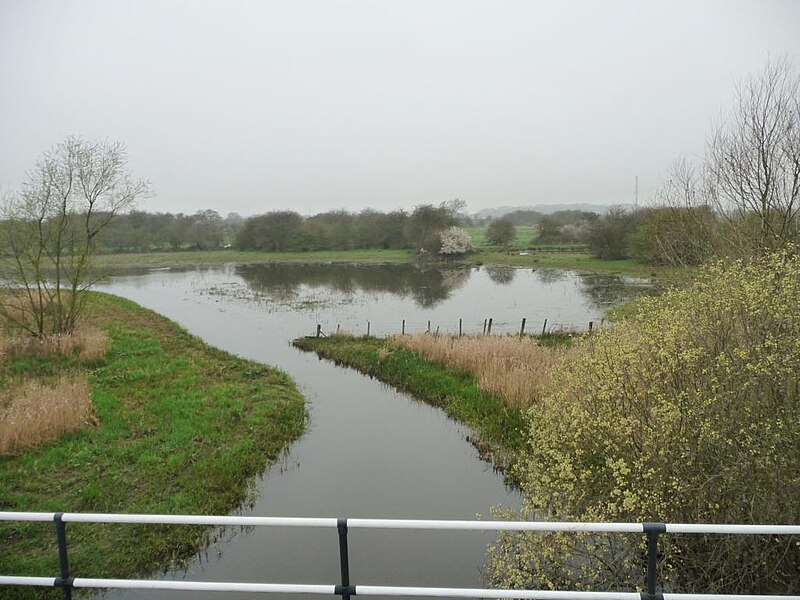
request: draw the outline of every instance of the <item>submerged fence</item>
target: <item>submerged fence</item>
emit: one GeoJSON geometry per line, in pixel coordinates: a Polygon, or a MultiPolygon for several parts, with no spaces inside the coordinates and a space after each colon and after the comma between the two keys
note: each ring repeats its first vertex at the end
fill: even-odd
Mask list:
{"type": "Polygon", "coordinates": [[[724,600],[800,600],[800,596],[774,595],[694,594],[666,593],[659,590],[657,575],[658,541],[662,534],[800,535],[800,526],[776,525],[725,525],[703,524],[538,522],[320,518],[300,518],[169,515],[10,512],[0,512],[0,521],[35,522],[54,522],[61,571],[57,577],[37,577],[0,575],[0,586],[39,586],[61,588],[64,599],[71,599],[72,589],[89,588],[304,594],[336,595],[348,600],[354,595],[371,596],[441,597],[464,598],[509,598],[551,600],[702,600],[713,598],[724,600]],[[413,587],[357,585],[350,582],[348,533],[351,529],[498,531],[617,533],[641,533],[647,538],[647,566],[643,592],[609,592],[413,587]],[[339,543],[340,581],[330,585],[279,583],[252,583],[117,579],[73,577],[70,571],[66,523],[95,523],[269,527],[308,527],[336,529],[339,543]]]}

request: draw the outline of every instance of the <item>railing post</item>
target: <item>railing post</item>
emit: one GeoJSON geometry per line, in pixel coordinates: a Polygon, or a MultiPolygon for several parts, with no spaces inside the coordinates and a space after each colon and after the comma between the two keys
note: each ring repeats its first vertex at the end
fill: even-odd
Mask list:
{"type": "Polygon", "coordinates": [[[70,578],[65,525],[62,519],[62,513],[54,513],[54,520],[56,531],[58,548],[60,571],[60,577],[55,580],[55,586],[62,588],[62,598],[65,600],[71,600],[72,594],[73,578],[70,578]]]}
{"type": "Polygon", "coordinates": [[[339,541],[341,577],[341,585],[336,586],[334,594],[342,596],[343,600],[349,600],[351,596],[355,593],[354,588],[350,586],[349,567],[349,559],[347,535],[348,531],[347,518],[338,518],[337,525],[339,541]]]}
{"type": "Polygon", "coordinates": [[[662,594],[656,592],[657,582],[657,569],[658,539],[659,535],[666,532],[666,525],[663,523],[643,523],[643,530],[647,537],[647,560],[646,583],[646,591],[641,595],[643,600],[657,600],[662,597],[662,594]]]}

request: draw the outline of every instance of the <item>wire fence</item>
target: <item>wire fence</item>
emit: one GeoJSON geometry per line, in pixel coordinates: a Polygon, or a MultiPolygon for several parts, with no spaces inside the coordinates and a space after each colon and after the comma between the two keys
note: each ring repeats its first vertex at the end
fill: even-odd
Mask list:
{"type": "Polygon", "coordinates": [[[558,322],[545,319],[540,323],[530,321],[526,318],[513,322],[496,320],[489,316],[481,321],[458,319],[458,321],[438,322],[434,320],[411,320],[401,319],[393,323],[365,320],[355,324],[351,323],[342,327],[341,323],[331,324],[317,323],[314,337],[325,337],[342,334],[358,336],[362,335],[380,337],[419,334],[459,336],[516,335],[521,337],[525,335],[544,335],[579,334],[590,333],[605,325],[605,319],[579,324],[558,322]]]}

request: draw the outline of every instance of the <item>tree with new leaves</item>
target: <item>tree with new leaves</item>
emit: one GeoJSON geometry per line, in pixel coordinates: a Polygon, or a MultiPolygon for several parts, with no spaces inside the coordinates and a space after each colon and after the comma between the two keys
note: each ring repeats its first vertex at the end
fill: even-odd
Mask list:
{"type": "Polygon", "coordinates": [[[87,140],[72,136],[46,152],[26,178],[18,192],[5,197],[3,202],[2,277],[12,286],[0,296],[0,313],[6,322],[37,336],[73,332],[85,305],[86,293],[95,280],[92,271],[92,257],[97,237],[117,214],[133,206],[136,200],[148,193],[148,181],[132,179],[127,169],[127,156],[123,144],[87,140]]]}
{"type": "Polygon", "coordinates": [[[508,246],[512,243],[516,235],[516,229],[512,221],[504,218],[490,222],[486,231],[486,241],[493,245],[508,246]]]}

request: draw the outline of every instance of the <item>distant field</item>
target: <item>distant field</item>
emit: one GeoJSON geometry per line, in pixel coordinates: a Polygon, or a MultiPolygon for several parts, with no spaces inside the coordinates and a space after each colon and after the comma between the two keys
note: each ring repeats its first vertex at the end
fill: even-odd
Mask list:
{"type": "MultiPolygon", "coordinates": [[[[513,242],[512,246],[518,248],[527,248],[530,244],[533,238],[537,233],[537,228],[534,226],[516,226],[516,236],[513,242]]],[[[469,227],[465,229],[470,235],[474,247],[488,247],[485,239],[486,227],[469,227]]]]}

